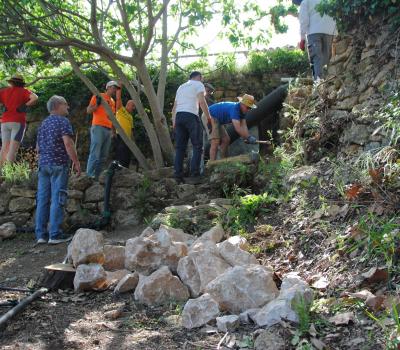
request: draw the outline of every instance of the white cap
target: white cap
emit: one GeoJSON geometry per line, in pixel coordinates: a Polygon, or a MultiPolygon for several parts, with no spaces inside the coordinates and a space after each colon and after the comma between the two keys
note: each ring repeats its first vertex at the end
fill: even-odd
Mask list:
{"type": "Polygon", "coordinates": [[[117,86],[115,87],[120,88],[117,82],[115,81],[109,81],[108,83],[107,81],[106,88],[107,89],[112,86],[117,86]]]}

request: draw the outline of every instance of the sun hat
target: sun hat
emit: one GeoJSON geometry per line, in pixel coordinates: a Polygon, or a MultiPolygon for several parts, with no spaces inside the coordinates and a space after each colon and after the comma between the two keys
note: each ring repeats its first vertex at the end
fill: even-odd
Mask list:
{"type": "Polygon", "coordinates": [[[241,97],[237,97],[240,103],[242,103],[248,107],[251,108],[257,108],[256,104],[255,106],[255,101],[254,96],[246,94],[245,94],[241,97]]]}
{"type": "Polygon", "coordinates": [[[12,76],[8,81],[10,83],[17,83],[25,85],[26,84],[23,77],[20,75],[16,74],[12,76]]]}

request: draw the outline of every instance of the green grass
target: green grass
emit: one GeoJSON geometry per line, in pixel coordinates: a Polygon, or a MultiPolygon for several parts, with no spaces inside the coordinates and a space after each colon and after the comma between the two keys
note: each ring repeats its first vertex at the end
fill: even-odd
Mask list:
{"type": "Polygon", "coordinates": [[[21,162],[17,162],[13,163],[7,162],[1,166],[1,177],[3,177],[6,182],[13,183],[20,183],[30,179],[31,174],[31,170],[28,162],[23,161],[21,162]]]}

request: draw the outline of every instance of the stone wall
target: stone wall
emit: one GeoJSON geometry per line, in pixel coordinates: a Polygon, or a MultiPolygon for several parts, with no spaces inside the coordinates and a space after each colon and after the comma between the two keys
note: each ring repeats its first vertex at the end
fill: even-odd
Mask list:
{"type": "MultiPolygon", "coordinates": [[[[387,104],[387,97],[398,88],[400,73],[398,62],[400,55],[400,47],[398,43],[398,29],[395,33],[393,26],[381,19],[375,19],[370,25],[339,36],[334,45],[333,55],[328,70],[328,74],[324,82],[318,86],[313,87],[311,83],[303,82],[291,88],[286,102],[298,109],[299,121],[296,126],[297,134],[306,140],[305,148],[307,161],[316,161],[332,150],[337,150],[341,157],[355,157],[366,151],[374,150],[389,144],[389,136],[374,113],[387,104]]],[[[295,121],[290,116],[290,109],[286,109],[281,115],[281,129],[293,126],[295,121]]]]}

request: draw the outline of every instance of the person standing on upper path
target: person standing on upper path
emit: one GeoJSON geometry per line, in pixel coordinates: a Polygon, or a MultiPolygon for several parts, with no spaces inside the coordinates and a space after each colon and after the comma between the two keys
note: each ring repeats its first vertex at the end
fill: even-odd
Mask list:
{"type": "MultiPolygon", "coordinates": [[[[337,31],[336,24],[333,18],[327,15],[322,16],[317,10],[317,6],[322,0],[302,0],[300,4],[299,17],[300,25],[301,39],[299,46],[303,51],[305,50],[306,40],[307,42],[307,48],[313,76],[313,80],[316,81],[324,78],[323,67],[329,63],[332,52],[332,44],[334,36],[337,35],[337,31]]],[[[298,3],[299,1],[293,0],[298,3]]]]}
{"type": "MultiPolygon", "coordinates": [[[[121,88],[116,90],[116,118],[122,128],[126,134],[130,139],[133,139],[133,118],[132,114],[135,109],[135,105],[133,100],[128,100],[125,107],[123,106],[122,102],[122,83],[118,84],[121,88]]],[[[122,138],[116,131],[115,148],[115,159],[124,167],[128,168],[131,160],[131,152],[129,148],[125,143],[122,138]]]]}
{"type": "Polygon", "coordinates": [[[47,101],[47,108],[50,114],[41,124],[38,130],[37,143],[37,150],[39,158],[37,201],[35,224],[35,233],[38,244],[56,244],[69,241],[73,237],[64,234],[61,230],[64,214],[64,208],[67,198],[67,188],[70,158],[79,177],[81,170],[73,139],[73,132],[71,124],[67,117],[69,107],[64,97],[54,95],[47,101]]]}
{"type": "Polygon", "coordinates": [[[215,160],[217,156],[218,146],[220,146],[220,154],[221,158],[225,158],[227,155],[228,147],[230,143],[230,138],[224,126],[227,124],[232,123],[236,132],[244,139],[246,143],[252,144],[256,144],[256,138],[249,134],[245,117],[246,113],[251,109],[256,107],[254,97],[245,93],[242,97],[238,97],[239,102],[222,102],[214,104],[210,106],[211,122],[212,129],[210,137],[211,141],[210,156],[210,160],[215,160]]]}
{"type": "Polygon", "coordinates": [[[203,148],[203,129],[199,115],[199,105],[208,121],[210,118],[210,113],[205,98],[205,88],[202,82],[202,73],[195,71],[190,74],[189,79],[186,83],[180,85],[177,91],[172,113],[173,127],[175,131],[176,150],[174,166],[175,172],[174,176],[178,184],[185,182],[183,178],[183,162],[189,138],[193,147],[193,154],[190,167],[190,178],[187,180],[192,183],[196,183],[200,181],[200,165],[203,148]]]}
{"type": "Polygon", "coordinates": [[[106,91],[97,96],[93,95],[87,108],[87,114],[93,114],[92,125],[90,131],[91,140],[89,157],[88,157],[86,174],[97,181],[108,156],[110,149],[113,130],[113,125],[101,103],[103,99],[110,107],[113,113],[115,113],[115,102],[113,98],[120,87],[116,81],[109,81],[106,85],[106,91]]]}
{"type": "Polygon", "coordinates": [[[0,153],[0,165],[7,161],[13,163],[16,159],[17,153],[25,132],[26,126],[26,114],[28,107],[32,106],[38,101],[38,96],[29,90],[25,88],[25,82],[22,76],[16,75],[7,81],[10,86],[0,90],[0,103],[5,106],[5,111],[2,116],[1,123],[1,133],[2,147],[0,153]]]}

